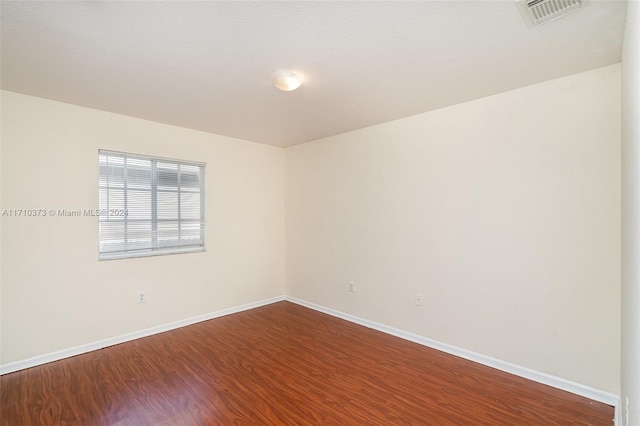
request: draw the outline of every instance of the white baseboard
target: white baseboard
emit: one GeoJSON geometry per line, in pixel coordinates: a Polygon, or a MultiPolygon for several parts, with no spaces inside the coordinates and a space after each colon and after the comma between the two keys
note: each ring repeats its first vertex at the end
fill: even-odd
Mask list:
{"type": "Polygon", "coordinates": [[[614,414],[615,412],[614,421],[614,426],[623,426],[623,422],[622,417],[623,414],[621,402],[621,398],[617,398],[619,399],[614,407],[614,414]]]}
{"type": "Polygon", "coordinates": [[[172,330],[204,321],[240,312],[277,302],[284,300],[284,296],[279,296],[234,307],[177,321],[122,335],[113,337],[90,343],[22,360],[0,365],[0,375],[6,374],[24,369],[29,368],[96,350],[137,339],[172,330]]]}
{"type": "Polygon", "coordinates": [[[304,300],[289,296],[285,296],[285,300],[298,304],[305,307],[373,329],[447,353],[543,384],[579,395],[614,407],[616,414],[616,425],[620,424],[619,417],[619,396],[614,394],[524,367],[474,352],[401,330],[345,313],[308,302],[304,300]]]}
{"type": "Polygon", "coordinates": [[[614,394],[504,361],[411,333],[325,307],[290,296],[279,296],[181,320],[166,324],[50,353],[18,361],[0,365],[0,375],[6,374],[89,352],[122,343],[183,327],[204,321],[240,312],[285,300],[339,318],[447,353],[543,384],[579,395],[615,407],[614,426],[622,426],[620,400],[619,396],[614,394]]]}

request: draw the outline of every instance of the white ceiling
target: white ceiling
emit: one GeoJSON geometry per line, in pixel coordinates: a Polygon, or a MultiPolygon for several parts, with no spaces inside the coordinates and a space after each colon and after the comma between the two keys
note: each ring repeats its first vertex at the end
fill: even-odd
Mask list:
{"type": "Polygon", "coordinates": [[[583,10],[532,30],[527,27],[514,1],[446,1],[332,2],[265,2],[101,1],[63,2],[1,1],[1,53],[2,89],[278,146],[287,146],[451,105],[530,84],[619,62],[627,2],[594,0],[583,10]],[[304,75],[304,85],[296,92],[279,92],[271,86],[270,75],[277,69],[291,69],[304,75]]]}

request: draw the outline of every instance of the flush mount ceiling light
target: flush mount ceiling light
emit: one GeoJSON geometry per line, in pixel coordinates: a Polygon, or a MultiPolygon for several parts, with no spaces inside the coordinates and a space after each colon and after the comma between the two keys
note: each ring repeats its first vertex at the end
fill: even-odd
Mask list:
{"type": "Polygon", "coordinates": [[[280,90],[285,91],[291,91],[295,90],[300,87],[302,83],[299,77],[293,73],[288,71],[278,71],[273,74],[273,85],[280,90]]]}

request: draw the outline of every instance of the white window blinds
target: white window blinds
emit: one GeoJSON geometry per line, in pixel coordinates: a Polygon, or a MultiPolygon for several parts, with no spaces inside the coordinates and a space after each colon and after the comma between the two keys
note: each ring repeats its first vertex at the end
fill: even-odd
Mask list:
{"type": "Polygon", "coordinates": [[[99,259],[108,259],[200,251],[204,250],[205,236],[204,191],[204,164],[99,150],[99,259]]]}

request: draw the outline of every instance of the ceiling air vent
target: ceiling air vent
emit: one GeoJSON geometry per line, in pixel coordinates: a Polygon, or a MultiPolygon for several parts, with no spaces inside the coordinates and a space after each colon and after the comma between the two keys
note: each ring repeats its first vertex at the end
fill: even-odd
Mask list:
{"type": "Polygon", "coordinates": [[[578,10],[585,6],[585,0],[516,0],[527,23],[533,27],[546,23],[578,10]]]}

